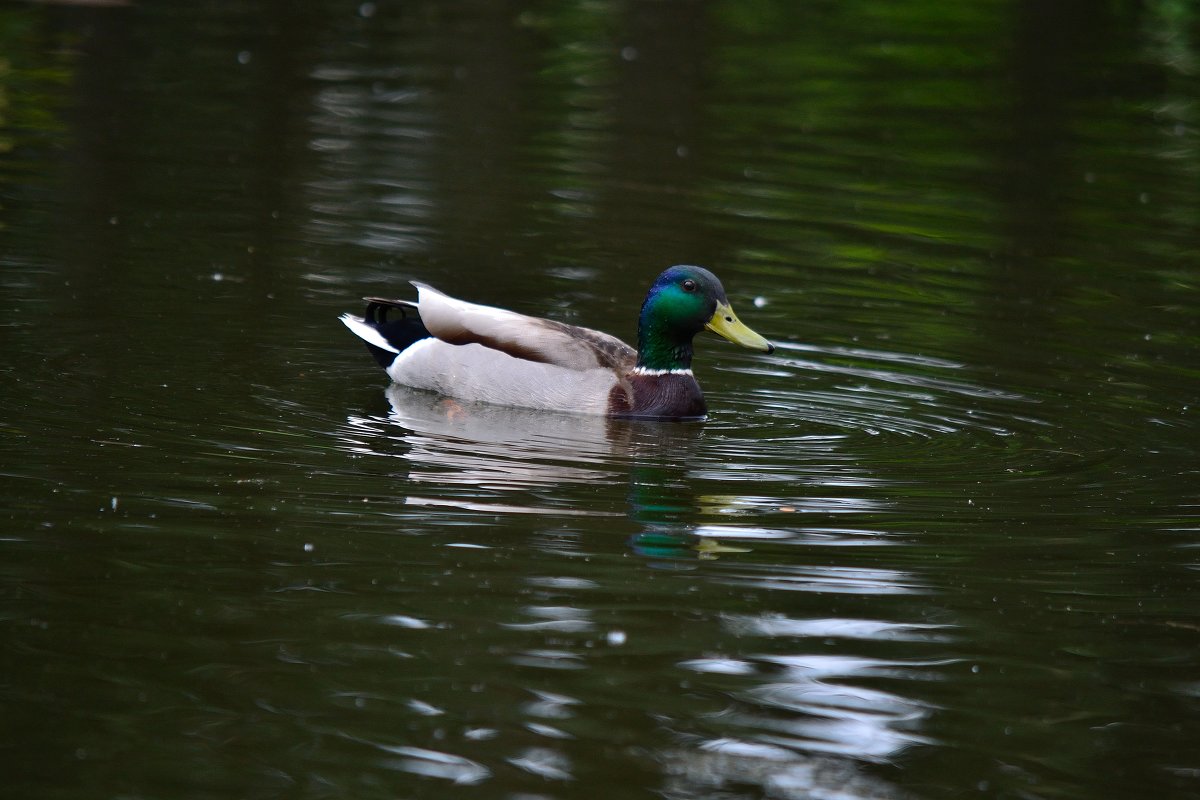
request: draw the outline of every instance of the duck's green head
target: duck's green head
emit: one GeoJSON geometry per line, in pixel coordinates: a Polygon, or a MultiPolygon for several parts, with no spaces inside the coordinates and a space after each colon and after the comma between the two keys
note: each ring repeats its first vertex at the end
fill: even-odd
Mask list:
{"type": "Polygon", "coordinates": [[[639,319],[638,352],[638,367],[648,370],[684,370],[690,368],[692,356],[692,341],[695,335],[706,328],[739,345],[770,353],[774,348],[768,341],[740,322],[730,305],[720,281],[712,272],[697,266],[682,265],[672,267],[660,274],[646,296],[639,319]]]}

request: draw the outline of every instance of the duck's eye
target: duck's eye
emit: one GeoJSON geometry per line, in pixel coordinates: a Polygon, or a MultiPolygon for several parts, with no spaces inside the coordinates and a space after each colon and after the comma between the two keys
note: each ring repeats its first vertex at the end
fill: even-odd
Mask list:
{"type": "Polygon", "coordinates": [[[692,279],[687,279],[681,283],[683,290],[690,292],[694,292],[696,288],[696,284],[692,279]]]}

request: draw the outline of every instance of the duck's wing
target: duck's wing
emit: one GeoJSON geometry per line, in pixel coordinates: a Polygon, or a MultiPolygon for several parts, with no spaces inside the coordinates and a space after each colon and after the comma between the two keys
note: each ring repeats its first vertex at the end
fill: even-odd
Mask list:
{"type": "Polygon", "coordinates": [[[622,370],[632,367],[636,362],[636,350],[615,337],[595,330],[529,316],[498,308],[474,304],[451,297],[423,283],[413,282],[419,293],[418,307],[421,319],[429,333],[440,340],[457,345],[476,343],[520,359],[583,371],[599,368],[622,370]]]}

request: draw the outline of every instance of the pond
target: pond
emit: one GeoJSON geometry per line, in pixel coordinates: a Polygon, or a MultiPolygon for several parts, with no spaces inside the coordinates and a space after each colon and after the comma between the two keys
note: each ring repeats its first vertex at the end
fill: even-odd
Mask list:
{"type": "Polygon", "coordinates": [[[1200,795],[1200,15],[1190,3],[870,2],[304,3],[14,3],[0,8],[0,702],[5,783],[21,798],[296,797],[415,798],[1168,798],[1200,795]],[[694,366],[710,407],[704,422],[625,421],[473,404],[394,386],[337,318],[371,296],[413,298],[418,280],[462,298],[635,338],[638,309],[655,274],[679,262],[714,269],[742,320],[778,346],[766,355],[701,334],[694,366]]]}

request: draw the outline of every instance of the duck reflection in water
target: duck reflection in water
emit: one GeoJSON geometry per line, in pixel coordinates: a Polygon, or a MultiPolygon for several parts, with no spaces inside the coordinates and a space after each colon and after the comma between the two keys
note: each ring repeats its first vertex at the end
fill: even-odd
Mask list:
{"type": "Polygon", "coordinates": [[[710,526],[696,526],[694,519],[698,508],[714,514],[728,504],[730,497],[695,496],[692,473],[705,428],[697,423],[665,425],[655,422],[541,412],[454,399],[393,384],[384,392],[391,409],[385,424],[379,417],[353,416],[348,420],[352,432],[342,438],[357,452],[403,459],[408,465],[407,480],[436,491],[414,491],[405,498],[405,505],[459,508],[474,511],[571,517],[628,517],[636,528],[627,538],[631,550],[662,565],[749,551],[720,543],[732,526],[719,526],[720,536],[704,535],[710,526]],[[541,491],[554,487],[564,489],[552,498],[541,491]],[[571,487],[588,487],[585,495],[571,487]],[[404,433],[394,434],[396,424],[404,433]]]}
{"type": "MultiPolygon", "coordinates": [[[[412,493],[403,501],[408,505],[450,508],[491,515],[534,515],[559,521],[575,517],[610,517],[614,529],[626,528],[628,546],[656,569],[696,570],[695,579],[755,591],[769,585],[777,590],[845,593],[917,591],[902,574],[838,575],[826,569],[755,556],[755,564],[736,559],[705,566],[701,560],[726,555],[720,537],[705,536],[701,520],[726,511],[735,498],[696,495],[706,470],[704,425],[660,423],[549,413],[464,401],[394,385],[387,390],[389,416],[352,418],[355,447],[407,462],[412,493]]],[[[700,737],[687,726],[672,736],[673,745],[656,754],[663,771],[662,796],[681,800],[737,793],[737,787],[754,787],[758,797],[805,798],[838,786],[843,797],[900,798],[903,794],[860,770],[856,757],[885,762],[915,743],[928,710],[898,694],[859,684],[918,667],[896,660],[831,657],[827,645],[814,652],[803,642],[854,636],[869,638],[932,637],[937,632],[881,622],[873,626],[850,620],[785,616],[760,610],[719,613],[724,639],[745,643],[758,654],[714,651],[709,645],[675,665],[705,686],[709,675],[740,676],[746,684],[732,696],[732,706],[712,717],[718,737],[700,737]],[[792,653],[770,654],[786,641],[792,653]],[[823,757],[807,751],[814,746],[831,754],[823,757]]],[[[554,631],[556,636],[594,635],[594,609],[577,600],[549,603],[532,621],[504,622],[506,631],[554,631]]],[[[531,650],[513,654],[513,663],[543,668],[586,664],[582,651],[566,647],[554,652],[531,650]]],[[[729,522],[719,528],[736,533],[742,527],[729,522]]],[[[554,532],[577,523],[555,521],[554,532]]]]}
{"type": "Polygon", "coordinates": [[[379,454],[400,442],[404,448],[392,453],[410,463],[408,480],[431,488],[442,487],[439,496],[409,495],[406,504],[563,516],[630,516],[641,522],[657,522],[664,510],[658,493],[670,493],[676,519],[693,504],[686,497],[683,467],[703,428],[697,424],[668,425],[640,423],[593,416],[559,414],[457,400],[393,384],[385,391],[391,410],[388,419],[406,431],[397,438],[380,426],[377,418],[353,417],[349,420],[357,434],[370,429],[371,439],[354,436],[355,448],[379,454]],[[547,504],[539,489],[590,486],[585,502],[547,504]],[[673,479],[655,473],[664,458],[676,466],[673,479]],[[622,488],[628,481],[632,487],[633,507],[625,510],[622,488]],[[492,501],[521,494],[526,502],[497,503],[492,501]],[[640,496],[651,492],[645,501],[647,518],[642,517],[640,496]],[[610,499],[604,497],[603,487],[611,487],[610,499]],[[657,488],[650,485],[665,480],[667,485],[657,488]]]}

